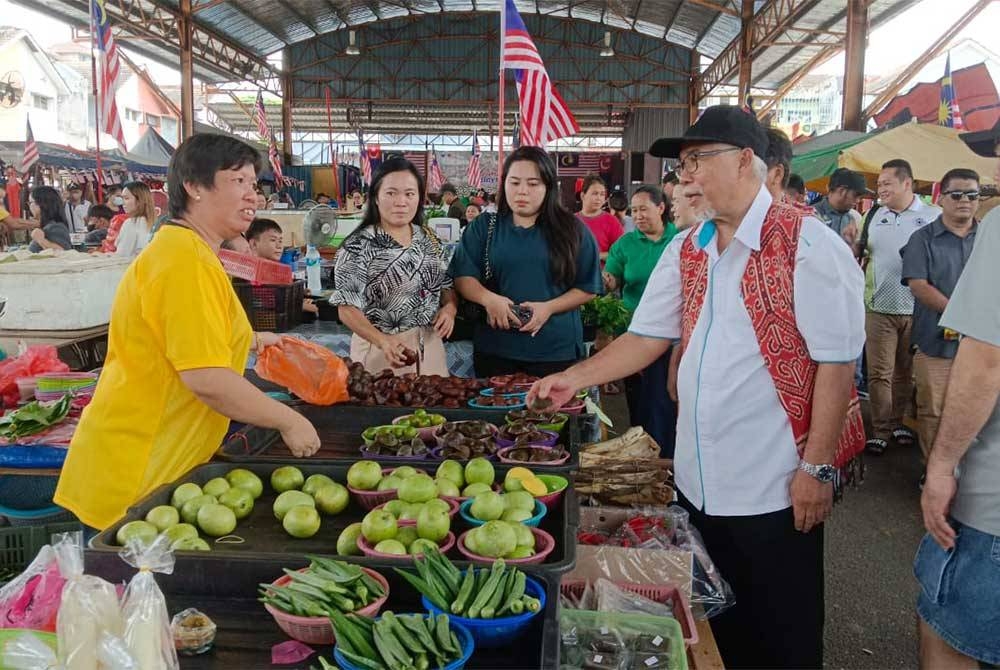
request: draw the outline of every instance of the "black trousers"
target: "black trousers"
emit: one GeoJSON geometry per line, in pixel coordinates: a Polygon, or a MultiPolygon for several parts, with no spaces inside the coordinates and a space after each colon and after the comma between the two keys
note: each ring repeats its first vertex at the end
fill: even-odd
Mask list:
{"type": "Polygon", "coordinates": [[[631,426],[641,426],[660,445],[660,457],[673,459],[674,454],[677,417],[677,407],[667,393],[667,381],[670,353],[669,350],[645,369],[624,379],[631,426]]]}
{"type": "Polygon", "coordinates": [[[539,377],[543,377],[561,372],[578,362],[574,360],[568,361],[546,362],[520,361],[478,352],[474,353],[474,365],[477,377],[481,378],[518,373],[519,372],[539,377]]]}
{"type": "Polygon", "coordinates": [[[792,508],[761,515],[736,517],[709,516],[698,510],[678,491],[679,502],[689,511],[691,521],[700,532],[709,555],[735,594],[735,605],[710,621],[726,668],[823,668],[824,588],[823,526],[804,534],[795,530],[792,508]]]}

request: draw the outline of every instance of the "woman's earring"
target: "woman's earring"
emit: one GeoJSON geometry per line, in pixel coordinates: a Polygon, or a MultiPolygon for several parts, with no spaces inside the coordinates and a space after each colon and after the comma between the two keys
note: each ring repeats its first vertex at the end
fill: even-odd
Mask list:
{"type": "Polygon", "coordinates": [[[196,195],[195,198],[196,201],[200,201],[202,199],[200,195],[196,195]]]}

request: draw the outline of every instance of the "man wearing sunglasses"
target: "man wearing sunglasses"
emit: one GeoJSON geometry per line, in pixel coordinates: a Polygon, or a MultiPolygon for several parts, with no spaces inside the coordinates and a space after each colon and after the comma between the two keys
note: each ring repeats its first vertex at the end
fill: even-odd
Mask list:
{"type": "Polygon", "coordinates": [[[913,364],[916,387],[917,417],[919,424],[919,439],[925,463],[937,431],[944,404],[944,398],[952,363],[958,348],[958,334],[937,325],[975,244],[977,225],[975,215],[979,202],[979,176],[975,171],[960,168],[948,171],[941,180],[940,216],[928,225],[916,231],[902,249],[902,284],[908,286],[914,298],[910,344],[916,348],[913,364]]]}

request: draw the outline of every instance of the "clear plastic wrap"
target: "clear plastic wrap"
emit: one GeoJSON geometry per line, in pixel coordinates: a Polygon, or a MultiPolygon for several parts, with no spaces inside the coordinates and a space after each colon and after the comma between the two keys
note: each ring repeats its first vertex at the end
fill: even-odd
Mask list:
{"type": "Polygon", "coordinates": [[[593,587],[596,603],[596,610],[601,611],[646,614],[654,616],[674,617],[672,603],[665,604],[654,601],[639,594],[622,589],[607,579],[600,578],[595,582],[593,587]]]}
{"type": "Polygon", "coordinates": [[[690,522],[688,512],[678,505],[629,508],[582,508],[581,513],[577,568],[568,577],[593,581],[603,578],[615,583],[648,584],[675,584],[685,593],[699,618],[711,618],[734,604],[735,600],[731,589],[712,561],[697,530],[690,522]]]}
{"type": "Polygon", "coordinates": [[[123,624],[117,591],[113,585],[98,577],[84,574],[83,546],[82,533],[75,532],[63,535],[63,539],[54,546],[60,571],[67,580],[62,595],[56,626],[58,640],[59,658],[66,670],[111,670],[110,666],[104,665],[101,660],[101,644],[104,634],[120,638],[123,631],[123,624]]]}
{"type": "Polygon", "coordinates": [[[675,620],[639,614],[596,612],[564,609],[560,611],[561,650],[560,657],[562,670],[681,670],[687,667],[686,652],[680,631],[680,626],[675,620]]]}
{"type": "Polygon", "coordinates": [[[3,656],[0,660],[0,666],[14,670],[65,670],[65,666],[60,664],[55,651],[32,632],[26,632],[9,641],[3,647],[3,656]]]}
{"type": "Polygon", "coordinates": [[[152,543],[146,544],[136,541],[130,542],[121,554],[122,559],[139,571],[130,581],[124,593],[121,610],[124,623],[124,639],[127,647],[136,661],[138,670],[179,670],[179,663],[171,627],[171,621],[164,596],[155,580],[154,573],[171,574],[176,563],[167,536],[160,535],[152,543]]]}
{"type": "Polygon", "coordinates": [[[51,546],[47,545],[41,549],[32,562],[20,575],[0,589],[0,628],[11,629],[15,628],[51,632],[55,632],[57,616],[65,580],[56,561],[56,554],[51,546]]]}

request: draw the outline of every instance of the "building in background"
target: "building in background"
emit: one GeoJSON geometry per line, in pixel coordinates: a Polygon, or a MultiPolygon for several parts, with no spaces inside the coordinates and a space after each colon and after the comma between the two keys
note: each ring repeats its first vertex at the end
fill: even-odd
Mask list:
{"type": "Polygon", "coordinates": [[[55,66],[34,38],[27,32],[16,28],[0,27],[0,140],[25,141],[26,120],[29,116],[36,141],[65,143],[69,136],[66,125],[62,124],[60,110],[73,102],[73,92],[55,66]]]}

